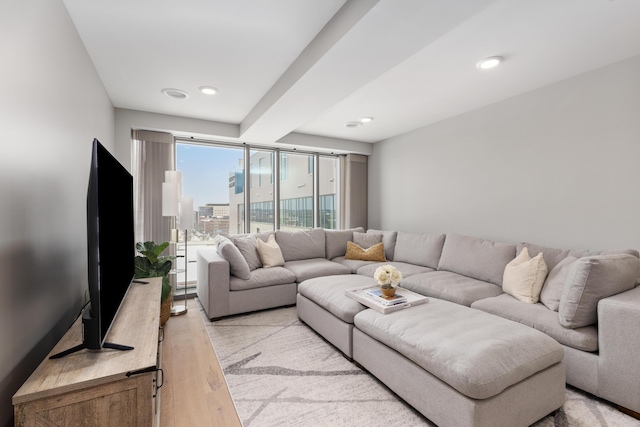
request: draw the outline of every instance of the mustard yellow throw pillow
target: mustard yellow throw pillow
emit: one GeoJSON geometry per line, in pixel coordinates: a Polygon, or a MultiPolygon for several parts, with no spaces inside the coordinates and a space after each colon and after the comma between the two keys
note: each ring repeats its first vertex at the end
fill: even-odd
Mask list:
{"type": "Polygon", "coordinates": [[[280,248],[275,239],[275,235],[271,234],[265,244],[259,237],[256,241],[257,243],[257,249],[262,263],[264,268],[279,266],[284,266],[284,261],[282,253],[280,248]]]}
{"type": "Polygon", "coordinates": [[[350,241],[347,244],[347,248],[345,256],[345,260],[351,260],[374,261],[382,262],[386,261],[383,242],[381,242],[372,246],[368,249],[364,249],[358,245],[350,241]]]}
{"type": "Polygon", "coordinates": [[[536,257],[531,258],[525,246],[520,254],[506,266],[503,278],[503,291],[521,301],[532,304],[537,303],[545,280],[548,273],[548,269],[541,251],[536,257]]]}

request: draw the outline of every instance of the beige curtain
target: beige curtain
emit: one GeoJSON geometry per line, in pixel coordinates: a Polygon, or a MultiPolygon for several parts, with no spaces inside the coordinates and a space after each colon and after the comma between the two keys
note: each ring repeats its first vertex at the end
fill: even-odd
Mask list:
{"type": "Polygon", "coordinates": [[[173,135],[159,132],[140,130],[132,130],[132,172],[134,179],[135,234],[137,242],[152,241],[159,243],[170,240],[170,232],[174,218],[162,216],[162,184],[166,170],[175,170],[175,147],[173,135]]]}
{"type": "Polygon", "coordinates": [[[343,201],[341,208],[342,228],[347,229],[349,228],[360,227],[367,229],[368,225],[367,203],[368,197],[368,184],[367,156],[354,154],[349,154],[341,158],[341,201],[343,201]]]}

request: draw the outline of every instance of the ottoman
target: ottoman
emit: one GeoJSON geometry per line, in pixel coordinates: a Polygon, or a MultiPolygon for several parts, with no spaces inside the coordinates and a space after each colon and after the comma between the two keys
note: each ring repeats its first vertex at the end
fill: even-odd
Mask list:
{"type": "Polygon", "coordinates": [[[372,310],[365,310],[355,315],[353,335],[353,359],[438,426],[527,426],[563,406],[565,398],[565,369],[562,362],[563,350],[560,344],[545,334],[530,327],[464,306],[432,298],[429,303],[384,315],[372,310]]]}
{"type": "Polygon", "coordinates": [[[296,306],[298,318],[306,323],[327,340],[341,351],[351,360],[352,354],[352,335],[354,316],[358,313],[368,308],[346,296],[344,290],[374,285],[374,281],[371,277],[349,274],[314,278],[306,280],[298,285],[297,305],[296,306]]]}

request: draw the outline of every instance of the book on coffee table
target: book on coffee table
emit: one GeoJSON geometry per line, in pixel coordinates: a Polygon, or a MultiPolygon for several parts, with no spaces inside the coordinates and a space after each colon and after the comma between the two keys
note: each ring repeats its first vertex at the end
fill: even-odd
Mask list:
{"type": "Polygon", "coordinates": [[[391,296],[385,296],[379,288],[373,288],[366,291],[367,295],[384,305],[389,306],[393,305],[407,302],[407,298],[398,294],[391,296]]]}
{"type": "Polygon", "coordinates": [[[365,286],[367,287],[354,288],[345,290],[345,295],[354,300],[381,313],[385,314],[411,307],[417,305],[423,304],[428,302],[428,297],[421,295],[403,288],[396,288],[396,295],[400,298],[406,298],[406,301],[389,305],[382,302],[371,296],[368,292],[378,290],[380,289],[376,286],[365,286]]]}

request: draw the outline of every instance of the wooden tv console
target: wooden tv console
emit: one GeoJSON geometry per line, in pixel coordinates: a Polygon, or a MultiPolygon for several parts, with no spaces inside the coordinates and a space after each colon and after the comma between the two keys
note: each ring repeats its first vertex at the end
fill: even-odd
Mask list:
{"type": "Polygon", "coordinates": [[[144,279],[148,284],[132,284],[108,335],[106,341],[118,344],[133,346],[134,350],[124,351],[105,349],[98,351],[83,350],[52,361],[49,356],[81,344],[81,318],[78,319],[13,397],[15,426],[39,426],[43,425],[96,427],[101,426],[153,426],[159,424],[159,388],[164,378],[158,372],[160,366],[161,344],[159,329],[161,278],[144,279]]]}

